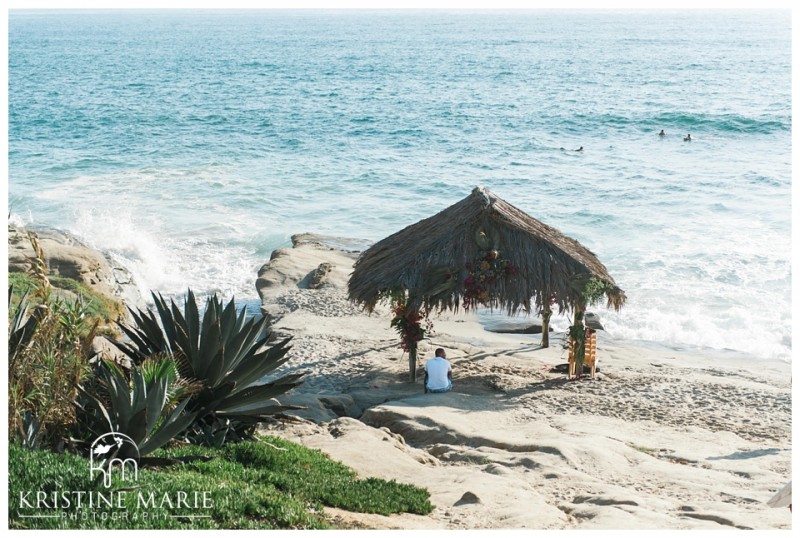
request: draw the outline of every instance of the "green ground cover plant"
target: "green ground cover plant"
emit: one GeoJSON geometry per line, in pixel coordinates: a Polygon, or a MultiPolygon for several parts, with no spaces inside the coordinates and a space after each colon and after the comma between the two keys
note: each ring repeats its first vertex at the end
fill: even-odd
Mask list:
{"type": "Polygon", "coordinates": [[[106,490],[99,481],[90,479],[88,460],[79,456],[27,449],[13,443],[9,447],[9,524],[10,528],[51,529],[324,529],[332,527],[325,517],[325,507],[330,506],[357,512],[384,514],[403,512],[427,514],[433,510],[427,491],[413,486],[374,478],[358,479],[354,471],[319,452],[276,437],[264,437],[257,440],[225,445],[222,449],[190,445],[157,450],[152,455],[174,463],[163,467],[140,469],[136,483],[123,482],[115,475],[111,490],[106,490]],[[43,491],[48,499],[63,491],[126,492],[121,508],[109,509],[68,508],[59,510],[35,507],[35,494],[25,493],[43,491]],[[191,499],[196,492],[207,492],[210,507],[182,508],[174,501],[185,491],[191,499]],[[155,501],[142,510],[138,496],[155,501]],[[59,517],[29,517],[55,514],[59,517]]]}

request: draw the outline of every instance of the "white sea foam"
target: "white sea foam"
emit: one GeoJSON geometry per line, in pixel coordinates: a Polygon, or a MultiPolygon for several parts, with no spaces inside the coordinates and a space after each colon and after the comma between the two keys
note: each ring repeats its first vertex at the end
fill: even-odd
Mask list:
{"type": "Polygon", "coordinates": [[[14,213],[16,212],[10,212],[8,220],[10,224],[16,227],[23,227],[31,225],[34,221],[33,214],[29,211],[24,214],[14,213]]]}
{"type": "Polygon", "coordinates": [[[226,297],[235,295],[247,297],[255,294],[254,284],[258,261],[251,250],[241,246],[221,244],[209,241],[204,236],[184,237],[170,235],[166,230],[167,224],[154,219],[137,218],[129,212],[111,212],[80,210],[70,231],[88,244],[107,253],[130,270],[143,297],[149,298],[152,290],[167,296],[184,294],[189,287],[201,294],[217,292],[226,297]]]}

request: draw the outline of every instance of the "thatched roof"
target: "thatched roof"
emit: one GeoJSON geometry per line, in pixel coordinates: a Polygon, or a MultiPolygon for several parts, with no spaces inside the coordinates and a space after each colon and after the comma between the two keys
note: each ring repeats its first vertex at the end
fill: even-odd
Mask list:
{"type": "Polygon", "coordinates": [[[626,297],[597,257],[580,243],[532,217],[483,188],[475,188],[468,197],[435,215],[407,227],[380,241],[362,253],[356,263],[349,281],[349,298],[371,311],[385,289],[409,289],[409,307],[425,307],[436,310],[457,309],[464,306],[465,280],[476,274],[467,268],[488,251],[496,250],[500,258],[514,266],[515,272],[493,282],[487,306],[507,310],[510,314],[522,310],[529,313],[531,298],[538,309],[548,293],[556,298],[557,311],[571,311],[579,298],[575,285],[576,279],[594,277],[610,285],[607,291],[608,306],[618,309],[624,304],[626,297]]]}

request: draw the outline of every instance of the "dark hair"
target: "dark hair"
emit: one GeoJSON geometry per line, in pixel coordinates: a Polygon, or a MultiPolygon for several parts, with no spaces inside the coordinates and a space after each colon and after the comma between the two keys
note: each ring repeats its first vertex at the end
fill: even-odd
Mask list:
{"type": "Polygon", "coordinates": [[[435,356],[438,357],[444,357],[445,355],[445,350],[442,348],[437,348],[435,351],[435,356]]]}

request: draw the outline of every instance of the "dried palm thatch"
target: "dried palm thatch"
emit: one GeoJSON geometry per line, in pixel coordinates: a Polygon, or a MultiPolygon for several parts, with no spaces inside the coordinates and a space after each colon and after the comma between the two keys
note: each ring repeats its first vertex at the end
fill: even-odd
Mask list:
{"type": "Polygon", "coordinates": [[[349,298],[372,312],[383,290],[404,289],[409,291],[409,309],[456,310],[464,306],[465,281],[471,274],[466,264],[473,263],[488,251],[494,250],[516,269],[514,273],[496,280],[484,305],[494,309],[504,309],[510,314],[531,310],[531,300],[538,309],[552,297],[559,312],[571,311],[581,300],[579,282],[593,277],[605,283],[608,306],[619,310],[626,300],[625,295],[596,256],[577,241],[532,217],[483,188],[475,188],[469,196],[439,213],[410,226],[380,241],[361,254],[349,281],[349,298]]]}

